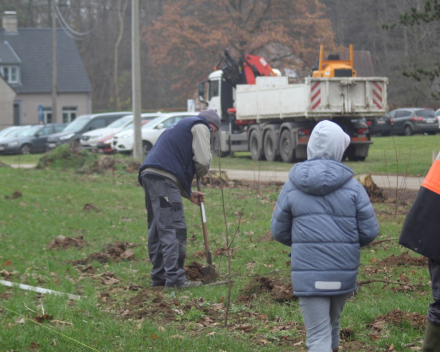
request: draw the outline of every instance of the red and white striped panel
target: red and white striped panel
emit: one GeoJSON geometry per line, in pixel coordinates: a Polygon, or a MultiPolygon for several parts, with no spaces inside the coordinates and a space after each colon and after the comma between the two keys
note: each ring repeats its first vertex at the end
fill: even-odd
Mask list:
{"type": "Polygon", "coordinates": [[[313,84],[311,88],[311,102],[312,110],[314,110],[318,108],[320,106],[321,102],[321,96],[320,82],[317,82],[313,84]]]}
{"type": "Polygon", "coordinates": [[[383,109],[383,103],[382,94],[383,90],[382,86],[380,82],[373,82],[372,86],[373,100],[373,104],[379,109],[383,109]]]}

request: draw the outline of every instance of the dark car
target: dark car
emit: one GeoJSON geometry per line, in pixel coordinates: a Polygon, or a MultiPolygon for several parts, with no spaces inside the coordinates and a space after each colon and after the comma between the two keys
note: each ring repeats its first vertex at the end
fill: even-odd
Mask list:
{"type": "Polygon", "coordinates": [[[390,136],[392,132],[393,128],[393,118],[387,112],[384,116],[378,117],[372,120],[369,126],[369,130],[371,135],[382,136],[390,136]]]}
{"type": "Polygon", "coordinates": [[[45,152],[47,147],[46,146],[47,140],[49,135],[60,132],[66,127],[66,124],[48,124],[46,125],[37,125],[22,129],[22,131],[15,136],[6,139],[2,139],[0,143],[0,154],[28,154],[32,153],[45,152]]]}
{"type": "Polygon", "coordinates": [[[419,133],[436,134],[439,130],[438,118],[433,109],[421,108],[400,108],[392,111],[388,113],[393,121],[393,125],[392,134],[411,136],[415,133],[419,133]]]}
{"type": "Polygon", "coordinates": [[[47,143],[47,147],[49,150],[54,148],[61,144],[70,143],[79,143],[81,137],[83,133],[107,126],[116,120],[124,116],[131,114],[131,112],[113,112],[111,113],[104,113],[88,115],[84,115],[80,116],[73,121],[60,133],[54,134],[49,137],[47,143]]]}

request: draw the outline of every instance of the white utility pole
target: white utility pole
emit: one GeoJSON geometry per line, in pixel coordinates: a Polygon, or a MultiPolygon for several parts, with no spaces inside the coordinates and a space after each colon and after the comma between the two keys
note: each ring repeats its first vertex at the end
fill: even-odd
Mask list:
{"type": "Polygon", "coordinates": [[[139,0],[132,0],[132,101],[134,121],[134,139],[133,158],[140,160],[143,158],[142,140],[141,129],[141,95],[140,54],[139,15],[139,0]]]}
{"type": "Polygon", "coordinates": [[[57,30],[55,12],[56,0],[52,0],[52,123],[57,123],[57,108],[57,30]]]}

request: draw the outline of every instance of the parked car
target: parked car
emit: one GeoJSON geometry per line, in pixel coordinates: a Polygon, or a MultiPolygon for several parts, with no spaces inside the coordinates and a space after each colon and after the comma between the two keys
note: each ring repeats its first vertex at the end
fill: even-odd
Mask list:
{"type": "Polygon", "coordinates": [[[21,126],[10,126],[0,131],[0,139],[7,137],[8,135],[14,131],[18,130],[19,129],[23,127],[21,126]]]}
{"type": "Polygon", "coordinates": [[[47,140],[49,135],[60,132],[65,128],[67,124],[48,124],[46,125],[37,125],[27,128],[22,129],[17,135],[3,140],[0,143],[0,154],[28,154],[32,153],[45,152],[47,148],[47,140]]]}
{"type": "Polygon", "coordinates": [[[370,135],[387,136],[391,135],[393,128],[393,119],[389,113],[386,113],[384,116],[378,117],[372,120],[370,125],[369,126],[370,135]]]}
{"type": "MultiPolygon", "coordinates": [[[[163,115],[154,119],[142,127],[142,139],[144,156],[146,155],[166,128],[185,117],[190,116],[195,116],[199,113],[191,112],[177,112],[163,115]]],[[[134,135],[132,130],[130,131],[126,131],[116,134],[113,141],[113,148],[122,153],[132,153],[134,142],[134,135]]]]}
{"type": "MultiPolygon", "coordinates": [[[[117,151],[113,148],[113,143],[114,136],[117,134],[113,134],[104,137],[99,140],[97,144],[97,152],[102,153],[111,154],[117,151]]],[[[124,129],[120,131],[121,133],[125,131],[133,131],[133,125],[134,127],[133,120],[131,123],[127,125],[124,129]]],[[[151,121],[153,119],[151,118],[142,118],[141,125],[142,126],[151,121]]]]}
{"type": "Polygon", "coordinates": [[[435,114],[437,117],[439,121],[439,130],[440,128],[440,109],[436,110],[435,114]]]}
{"type": "Polygon", "coordinates": [[[28,128],[33,126],[31,125],[21,125],[19,126],[15,126],[9,127],[1,131],[0,132],[0,141],[4,139],[7,139],[16,136],[20,133],[21,133],[23,129],[28,128]]]}
{"type": "Polygon", "coordinates": [[[69,143],[79,143],[81,137],[83,133],[107,126],[116,120],[131,113],[131,112],[123,111],[125,112],[99,113],[101,114],[84,115],[80,116],[73,121],[65,128],[63,132],[52,135],[48,138],[47,144],[47,148],[50,150],[62,144],[69,143]]]}
{"type": "Polygon", "coordinates": [[[393,121],[393,125],[392,134],[412,136],[415,133],[419,133],[436,134],[439,130],[438,118],[433,109],[421,108],[400,108],[392,111],[388,113],[393,121]]]}
{"type": "MultiPolygon", "coordinates": [[[[104,128],[97,129],[83,134],[80,141],[82,148],[89,149],[96,149],[99,140],[106,137],[110,135],[112,136],[117,133],[121,131],[128,125],[133,124],[133,115],[130,114],[120,118],[104,128]]],[[[161,115],[160,111],[156,113],[149,113],[141,114],[141,120],[154,118],[161,115]]]]}

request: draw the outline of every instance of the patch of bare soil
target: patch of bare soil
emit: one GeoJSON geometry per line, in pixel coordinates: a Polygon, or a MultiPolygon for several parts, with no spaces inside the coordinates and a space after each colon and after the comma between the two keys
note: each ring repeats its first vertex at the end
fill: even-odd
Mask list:
{"type": "Polygon", "coordinates": [[[15,190],[11,196],[4,195],[5,199],[15,199],[21,197],[22,197],[22,192],[18,190],[15,190]]]}
{"type": "Polygon", "coordinates": [[[385,326],[385,324],[388,324],[396,326],[401,327],[404,322],[408,322],[414,329],[423,330],[426,325],[427,319],[426,315],[422,315],[416,312],[408,313],[407,313],[398,309],[389,312],[384,315],[380,315],[375,318],[373,318],[371,323],[366,326],[372,328],[378,332],[381,332],[385,326]]]}
{"type": "Polygon", "coordinates": [[[67,237],[60,235],[55,238],[48,244],[48,248],[51,249],[60,249],[58,248],[67,249],[73,247],[80,249],[87,245],[88,244],[87,242],[83,240],[83,236],[81,235],[77,236],[77,238],[73,238],[68,236],[67,237]]]}
{"type": "Polygon", "coordinates": [[[90,203],[86,203],[83,208],[82,210],[87,212],[94,211],[98,212],[99,210],[100,209],[96,206],[90,203]]]}
{"type": "Polygon", "coordinates": [[[271,231],[267,231],[265,235],[262,236],[257,239],[257,242],[263,242],[274,241],[273,235],[272,235],[271,231]]]}
{"type": "Polygon", "coordinates": [[[428,263],[428,259],[425,257],[414,257],[410,256],[408,252],[405,252],[397,256],[393,254],[390,256],[381,260],[377,261],[375,264],[379,266],[416,266],[427,267],[428,263]]]}
{"type": "Polygon", "coordinates": [[[370,346],[369,346],[362,342],[358,341],[354,341],[350,342],[344,342],[340,344],[340,349],[341,351],[352,352],[360,352],[358,351],[367,352],[375,352],[379,350],[374,347],[370,346]]]}
{"type": "Polygon", "coordinates": [[[135,318],[140,319],[148,317],[150,319],[158,321],[162,324],[165,324],[176,321],[179,314],[183,315],[181,304],[178,299],[164,297],[164,292],[150,289],[143,289],[135,296],[129,300],[121,315],[126,319],[135,318]]]}
{"type": "Polygon", "coordinates": [[[297,297],[293,295],[293,288],[291,284],[286,284],[274,281],[269,278],[256,276],[252,280],[249,284],[244,287],[241,294],[238,297],[238,301],[243,302],[248,302],[252,301],[257,296],[265,293],[269,293],[270,297],[274,300],[280,302],[284,302],[293,301],[297,299],[297,297]]]}
{"type": "Polygon", "coordinates": [[[404,205],[413,203],[418,193],[418,190],[400,189],[397,190],[392,188],[383,188],[382,191],[385,198],[384,202],[387,203],[395,203],[397,198],[398,204],[404,205]]]}
{"type": "Polygon", "coordinates": [[[87,258],[70,262],[74,265],[84,265],[89,263],[95,260],[101,263],[106,263],[110,261],[118,262],[122,260],[134,260],[134,254],[133,250],[127,248],[138,246],[135,244],[124,242],[117,241],[107,245],[103,252],[99,252],[90,254],[87,258]]]}
{"type": "Polygon", "coordinates": [[[0,294],[0,301],[7,300],[10,298],[12,298],[12,292],[10,291],[6,291],[0,294]]]}
{"type": "MultiPolygon", "coordinates": [[[[181,322],[176,328],[189,329],[190,324],[182,324],[182,322],[192,323],[191,328],[194,334],[206,334],[206,329],[224,326],[225,306],[223,302],[217,303],[207,303],[203,297],[186,300],[180,300],[157,288],[147,288],[140,291],[136,295],[129,299],[115,311],[124,319],[152,320],[161,325],[172,323],[181,322]]],[[[247,310],[237,312],[229,311],[229,323],[227,329],[241,334],[250,333],[255,334],[255,344],[263,346],[269,344],[275,344],[281,346],[292,346],[292,343],[298,343],[304,346],[303,342],[305,335],[305,329],[301,323],[290,321],[282,321],[277,317],[275,322],[269,319],[267,314],[263,314],[247,310]],[[301,336],[293,337],[288,333],[295,329],[301,336]],[[258,329],[266,326],[264,335],[256,333],[258,329]]],[[[113,294],[108,292],[101,293],[101,299],[108,304],[112,299],[113,294]]],[[[115,290],[115,295],[119,292],[115,290]]]]}

